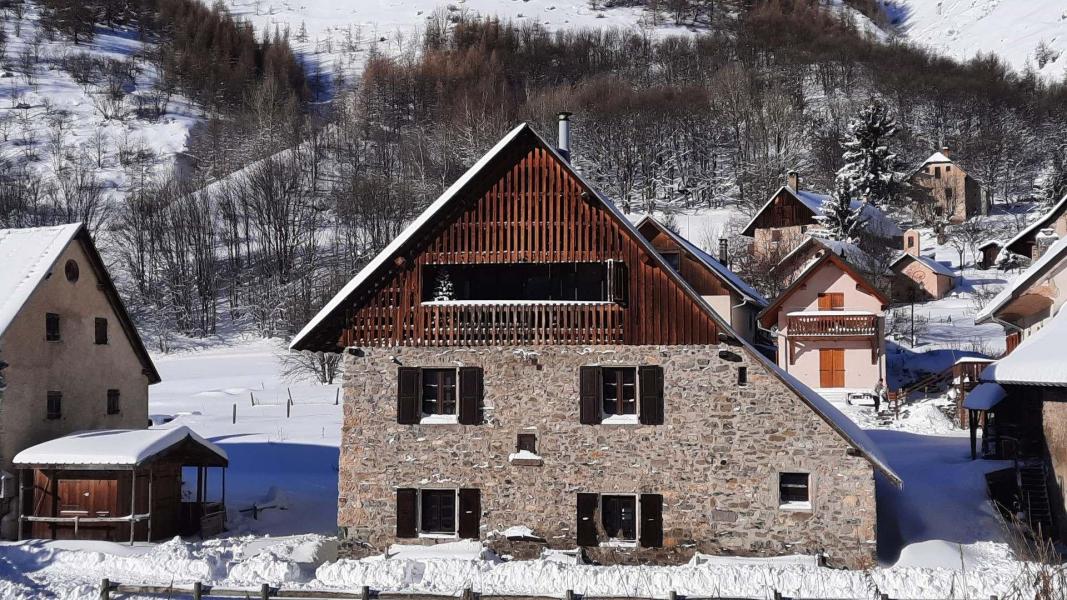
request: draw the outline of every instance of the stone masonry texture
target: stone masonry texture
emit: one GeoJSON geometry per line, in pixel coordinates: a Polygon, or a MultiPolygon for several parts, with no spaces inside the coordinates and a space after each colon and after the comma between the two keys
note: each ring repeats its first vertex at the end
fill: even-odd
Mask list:
{"type": "Polygon", "coordinates": [[[755,556],[824,552],[829,565],[856,568],[874,564],[876,533],[874,468],[828,424],[760,363],[741,350],[728,361],[715,346],[537,346],[533,347],[428,347],[348,349],[344,361],[344,416],[339,481],[339,525],[349,533],[346,547],[382,551],[391,543],[435,543],[441,540],[396,540],[395,490],[400,487],[481,489],[481,538],[501,552],[534,557],[540,550],[527,542],[508,543],[499,533],[510,526],[526,525],[552,549],[576,548],[576,496],[579,492],[663,495],[664,548],[587,548],[589,558],[604,563],[682,563],[695,552],[755,556]],[[397,425],[397,370],[400,365],[423,367],[481,366],[484,371],[484,423],[479,425],[397,425]],[[665,423],[661,425],[583,425],[579,423],[579,367],[585,365],[621,366],[660,365],[664,370],[665,423]],[[778,473],[810,472],[812,510],[786,510],[779,506],[778,473]],[[518,432],[535,432],[542,466],[522,466],[509,463],[518,432]],[[737,367],[748,368],[748,385],[737,385],[737,367]]]}

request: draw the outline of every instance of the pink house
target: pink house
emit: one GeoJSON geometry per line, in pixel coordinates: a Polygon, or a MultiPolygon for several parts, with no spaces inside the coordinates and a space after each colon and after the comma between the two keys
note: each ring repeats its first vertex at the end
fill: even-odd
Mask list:
{"type": "Polygon", "coordinates": [[[776,332],[779,366],[831,400],[846,400],[852,395],[872,392],[885,375],[884,312],[890,300],[858,271],[832,251],[824,250],[818,253],[790,285],[759,317],[762,327],[776,332]]]}
{"type": "Polygon", "coordinates": [[[931,300],[941,299],[953,289],[957,282],[956,274],[947,266],[931,257],[922,255],[919,232],[909,229],[904,236],[904,251],[889,265],[894,273],[893,298],[898,301],[931,300]]]}

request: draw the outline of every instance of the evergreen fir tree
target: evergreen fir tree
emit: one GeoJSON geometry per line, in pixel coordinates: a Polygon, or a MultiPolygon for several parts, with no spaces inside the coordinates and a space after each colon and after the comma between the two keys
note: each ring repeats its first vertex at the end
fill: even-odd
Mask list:
{"type": "Polygon", "coordinates": [[[1051,168],[1040,189],[1040,194],[1043,204],[1050,207],[1064,197],[1067,193],[1067,144],[1062,144],[1053,148],[1051,152],[1051,168]]]}
{"type": "Polygon", "coordinates": [[[820,224],[823,235],[832,239],[844,241],[854,241],[858,236],[860,228],[864,221],[860,216],[862,204],[852,207],[852,196],[849,182],[843,178],[837,178],[834,193],[827,199],[823,205],[822,215],[816,218],[820,224]]]}
{"type": "Polygon", "coordinates": [[[843,144],[845,151],[843,157],[846,164],[837,174],[838,178],[846,181],[852,194],[878,206],[884,207],[888,204],[904,175],[896,170],[898,155],[889,151],[887,143],[899,130],[896,120],[889,116],[887,105],[876,99],[869,102],[861,111],[858,117],[851,120],[847,128],[847,136],[843,144]]]}
{"type": "Polygon", "coordinates": [[[448,301],[454,299],[454,287],[449,273],[446,269],[442,269],[438,274],[435,282],[434,297],[434,301],[448,301]]]}

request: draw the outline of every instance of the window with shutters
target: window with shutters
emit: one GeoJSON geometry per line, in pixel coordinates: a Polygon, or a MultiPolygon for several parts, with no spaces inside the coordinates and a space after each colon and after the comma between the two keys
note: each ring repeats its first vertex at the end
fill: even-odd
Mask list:
{"type": "Polygon", "coordinates": [[[607,538],[606,544],[635,544],[638,538],[638,504],[636,495],[605,495],[600,496],[601,525],[607,538]]]}
{"type": "Polygon", "coordinates": [[[634,547],[657,548],[663,546],[663,495],[653,493],[637,494],[609,494],[577,493],[576,539],[578,546],[634,547]]]}
{"type": "Polygon", "coordinates": [[[48,391],[46,399],[46,418],[50,420],[56,420],[61,418],[62,414],[62,393],[58,391],[48,391]]]}
{"type": "Polygon", "coordinates": [[[118,389],[109,389],[107,392],[107,398],[106,413],[110,415],[120,414],[120,393],[118,389]]]}
{"type": "Polygon", "coordinates": [[[60,330],[60,315],[55,313],[46,313],[46,341],[60,341],[61,337],[60,330]]]}
{"type": "Polygon", "coordinates": [[[454,536],[457,532],[457,490],[447,490],[425,489],[420,491],[419,502],[419,533],[430,536],[439,535],[454,536]]]}
{"type": "Polygon", "coordinates": [[[811,510],[811,503],[809,481],[809,474],[798,472],[781,472],[779,476],[779,495],[780,507],[784,509],[801,510],[811,510]]]}
{"type": "Polygon", "coordinates": [[[100,345],[104,345],[108,343],[108,319],[96,317],[94,322],[95,324],[95,344],[100,345]]]}
{"type": "Polygon", "coordinates": [[[421,386],[421,402],[422,418],[420,422],[427,423],[439,422],[444,423],[457,423],[457,369],[422,369],[421,386]]]}
{"type": "Polygon", "coordinates": [[[662,367],[655,365],[635,367],[613,366],[582,366],[579,373],[580,411],[580,422],[584,424],[635,424],[658,425],[664,422],[663,375],[662,367]]]}

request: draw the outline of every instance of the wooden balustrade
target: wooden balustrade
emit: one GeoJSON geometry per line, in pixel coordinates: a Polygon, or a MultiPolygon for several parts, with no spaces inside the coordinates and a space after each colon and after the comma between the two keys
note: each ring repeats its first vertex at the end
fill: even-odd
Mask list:
{"type": "Polygon", "coordinates": [[[430,303],[419,306],[423,343],[431,345],[521,345],[544,344],[615,344],[624,342],[624,309],[616,303],[597,302],[553,303],[506,304],[462,303],[438,304],[430,303]]]}
{"type": "Polygon", "coordinates": [[[879,333],[879,316],[874,314],[845,314],[841,315],[792,315],[788,317],[788,337],[828,337],[851,336],[873,336],[879,333]]]}

